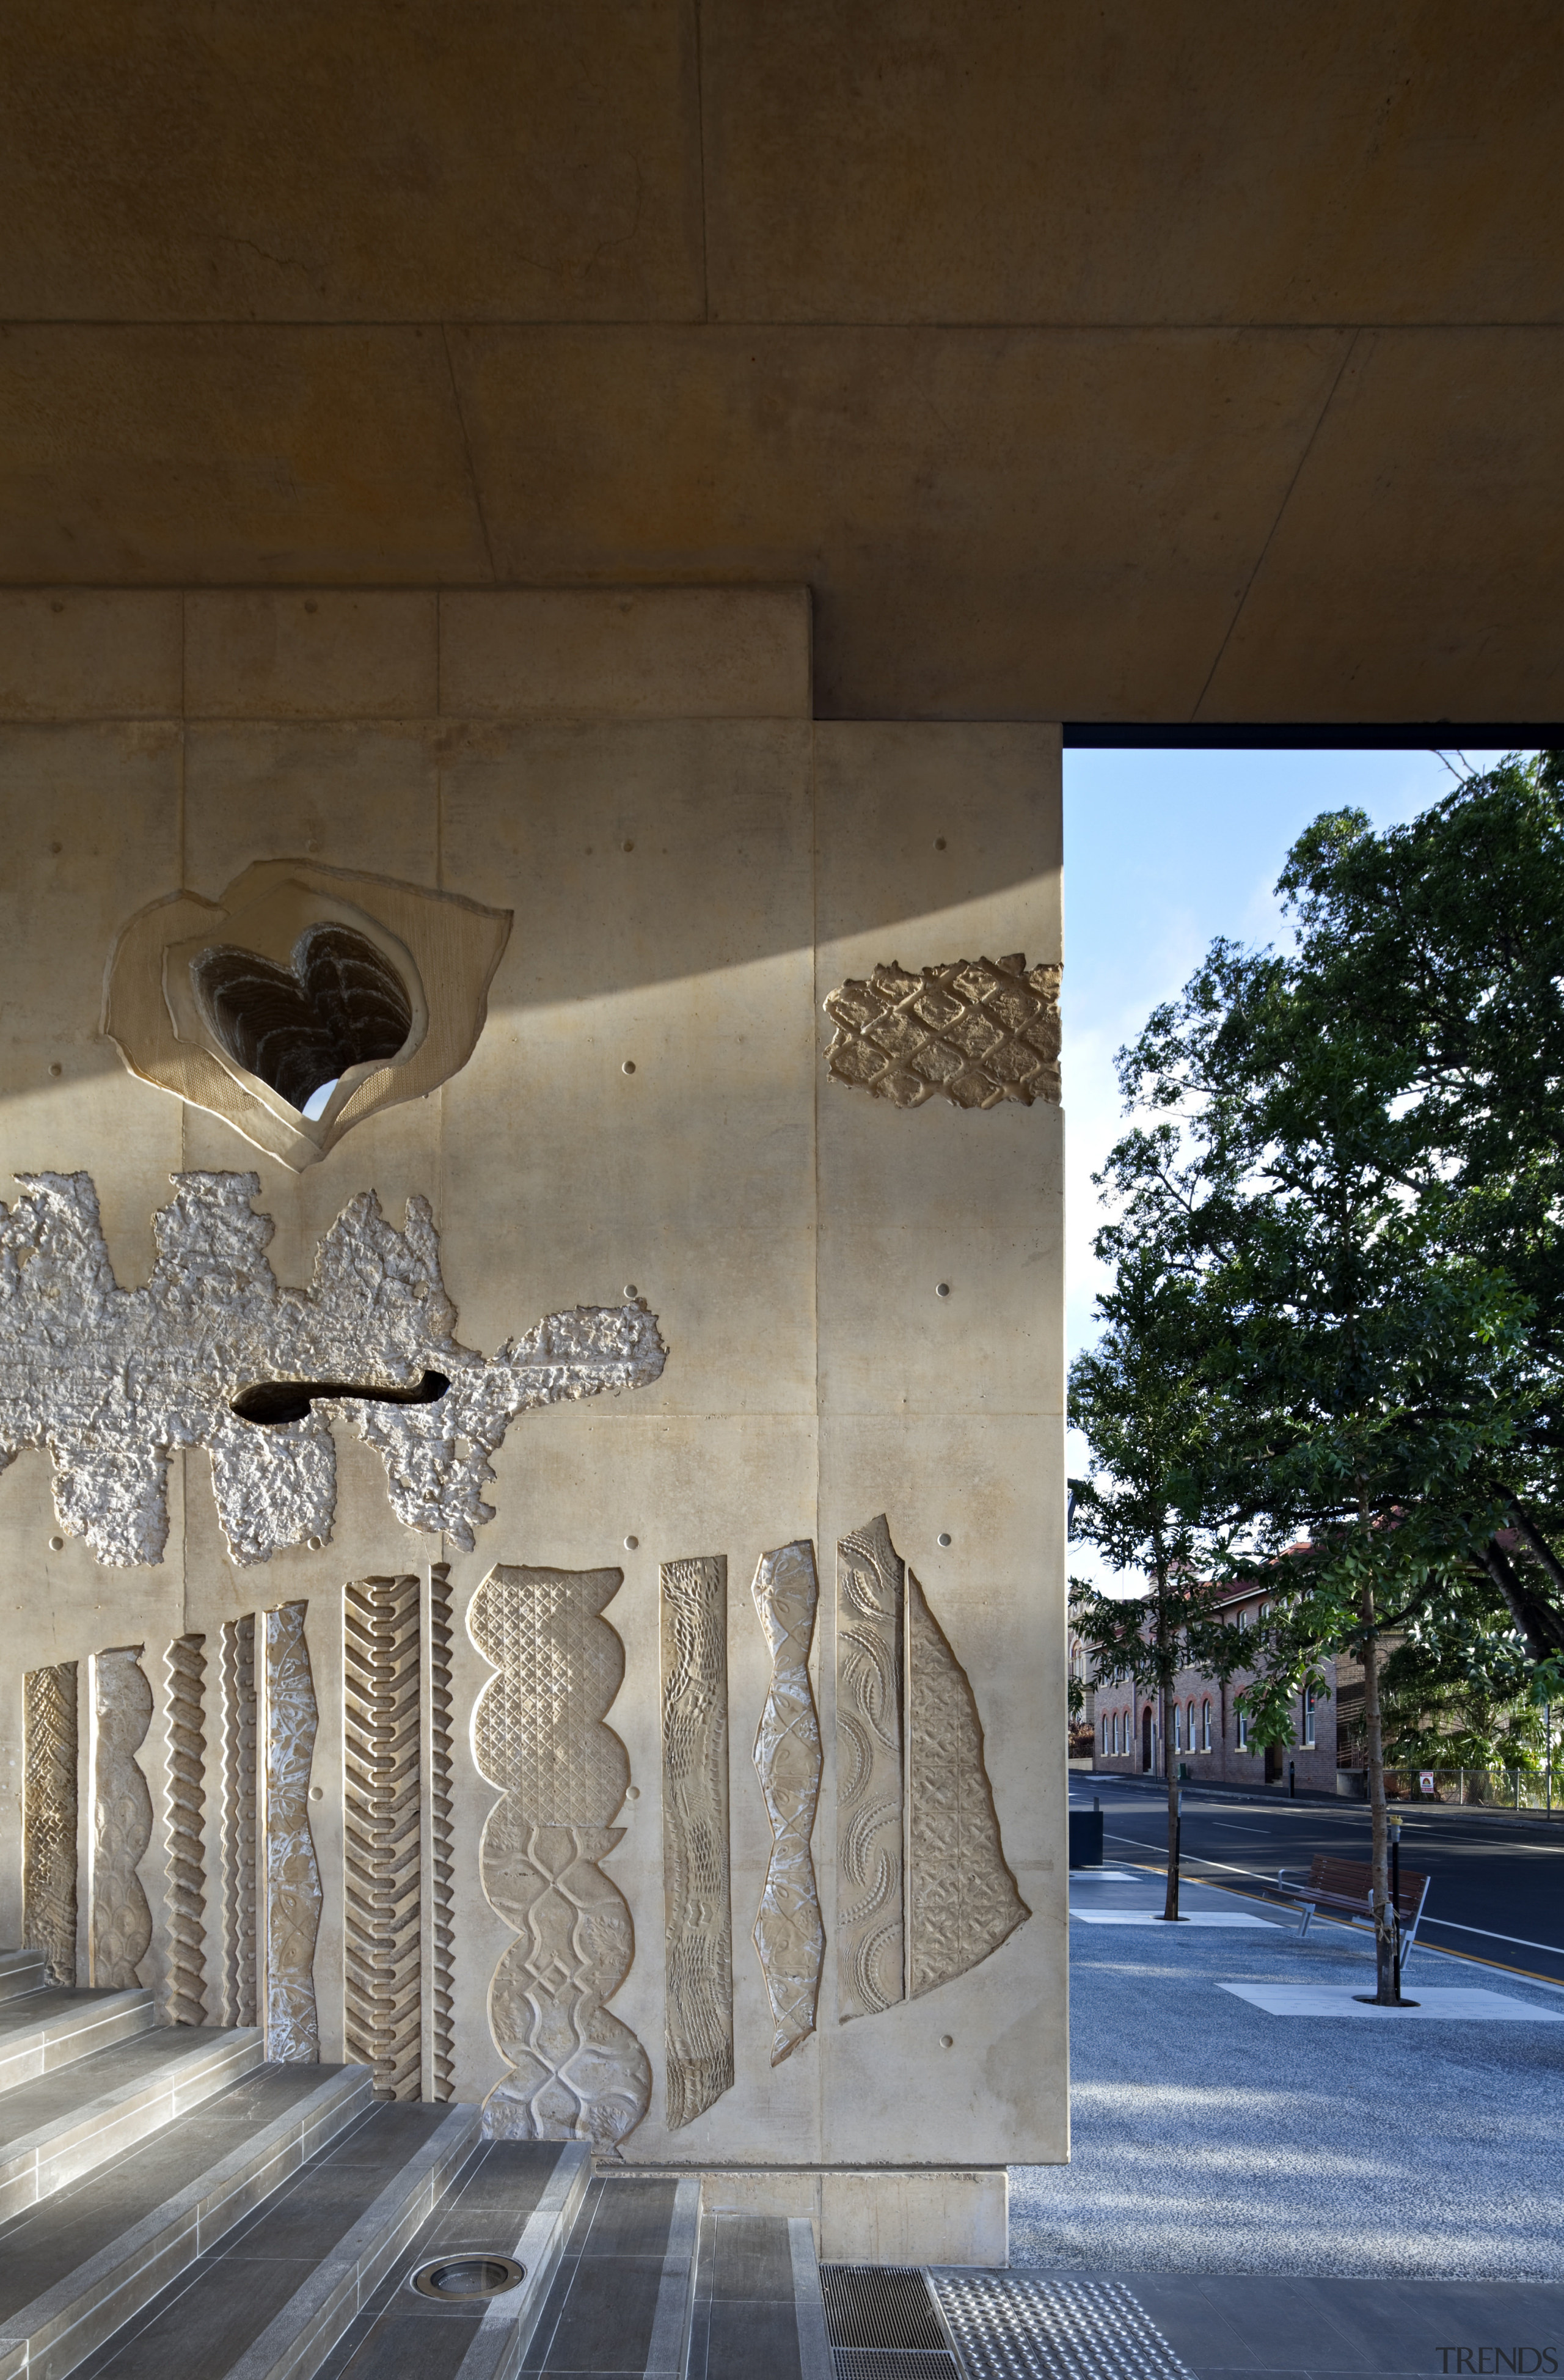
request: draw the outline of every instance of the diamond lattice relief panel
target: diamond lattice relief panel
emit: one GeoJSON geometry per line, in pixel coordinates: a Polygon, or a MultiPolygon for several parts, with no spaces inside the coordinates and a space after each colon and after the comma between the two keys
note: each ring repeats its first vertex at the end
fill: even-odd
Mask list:
{"type": "Polygon", "coordinates": [[[940,1095],[963,1109],[988,1109],[1006,1102],[1058,1102],[1061,1097],[1059,992],[1061,970],[1056,964],[1027,967],[1019,953],[998,960],[954,961],[912,973],[893,963],[877,967],[867,979],[849,979],[823,1003],[838,1029],[826,1056],[830,1077],[907,1109],[940,1095]]]}

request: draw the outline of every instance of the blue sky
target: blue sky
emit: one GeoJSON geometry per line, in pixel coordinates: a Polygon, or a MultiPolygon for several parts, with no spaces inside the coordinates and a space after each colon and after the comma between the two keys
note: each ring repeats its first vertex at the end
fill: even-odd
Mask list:
{"type": "MultiPolygon", "coordinates": [[[[1438,756],[1430,752],[1164,751],[1075,749],[1064,754],[1065,964],[1061,991],[1064,1101],[1067,1123],[1066,1333],[1070,1355],[1094,1339],[1093,1302],[1102,1280],[1090,1245],[1101,1211],[1091,1181],[1122,1123],[1112,1059],[1157,1002],[1178,990],[1217,935],[1264,944],[1285,930],[1272,889],[1292,839],[1319,811],[1355,804],[1381,826],[1410,818],[1450,790],[1453,776],[1438,756]]],[[[1075,1546],[1070,1566],[1077,1575],[1097,1575],[1087,1548],[1075,1546]]],[[[1084,1445],[1072,1436],[1069,1457],[1072,1473],[1087,1468],[1084,1445]]],[[[1490,766],[1500,755],[1467,751],[1473,767],[1490,766]]]]}

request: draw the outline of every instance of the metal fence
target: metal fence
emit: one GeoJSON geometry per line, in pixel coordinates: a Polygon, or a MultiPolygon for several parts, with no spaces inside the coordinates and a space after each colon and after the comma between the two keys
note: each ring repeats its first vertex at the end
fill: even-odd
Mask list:
{"type": "Polygon", "coordinates": [[[1535,1811],[1564,1815],[1564,1770],[1558,1775],[1550,1768],[1534,1770],[1467,1768],[1452,1769],[1386,1769],[1387,1799],[1402,1802],[1535,1811]]]}

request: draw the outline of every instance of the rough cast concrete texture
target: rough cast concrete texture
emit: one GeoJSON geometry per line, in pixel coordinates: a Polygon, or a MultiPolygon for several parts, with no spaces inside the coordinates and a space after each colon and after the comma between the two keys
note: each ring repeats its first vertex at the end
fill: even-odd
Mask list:
{"type": "Polygon", "coordinates": [[[818,708],[824,715],[1191,721],[1544,719],[1564,710],[1559,653],[1562,220],[1555,120],[1564,22],[1546,0],[1360,7],[1351,0],[1146,0],[1049,6],[711,0],[448,10],[420,0],[390,23],[366,0],[191,20],[181,7],[24,2],[0,35],[0,474],[9,583],[445,584],[809,580],[818,600],[818,708]]]}
{"type": "MultiPolygon", "coordinates": [[[[492,1463],[472,1548],[397,1521],[403,1423],[441,1409],[370,1405],[389,1460],[335,1422],[335,1515],[330,1540],[228,1548],[201,1448],[174,1445],[162,1562],[107,1569],[55,1509],[48,1456],[26,1451],[0,1476],[13,1852],[22,1823],[22,1676],[138,1645],[155,1707],[134,1757],[152,1790],[152,1838],[139,1868],[153,1930],[142,1980],[226,2007],[225,1828],[246,1822],[228,1788],[244,1653],[230,1624],[260,1609],[256,1692],[297,1698],[319,1883],[312,1987],[322,2058],[368,2039],[350,1888],[373,1902],[399,1965],[385,2075],[526,2106],[647,2161],[794,2168],[803,2204],[847,2251],[989,2261],[1003,2252],[1002,2162],[1064,2154],[1063,1758],[1052,1719],[1062,1645],[1059,1108],[1045,1099],[967,1113],[940,1099],[910,1112],[826,1076],[827,993],[892,961],[912,971],[968,955],[1059,962],[1059,744],[1045,727],[811,724],[804,600],[798,595],[583,597],[576,641],[564,597],[121,598],[31,598],[18,614],[33,665],[13,690],[4,751],[11,859],[3,969],[5,1172],[91,1174],[115,1291],[144,1295],[172,1174],[254,1174],[273,1233],[261,1259],[241,1227],[180,1292],[221,1319],[238,1262],[260,1286],[255,1354],[266,1334],[264,1274],[303,1291],[338,1215],[371,1189],[395,1229],[422,1198],[461,1347],[494,1351],[542,1315],[588,1306],[652,1315],[668,1360],[620,1392],[517,1414],[502,1445],[455,1436],[457,1464],[492,1463]],[[98,1029],[104,957],[127,915],[183,885],[212,898],[253,862],[285,855],[462,894],[515,915],[477,1051],[433,1096],[371,1114],[299,1174],[211,1114],[131,1076],[98,1029]],[[908,1690],[943,1711],[952,1765],[912,1839],[904,1890],[914,1938],[945,1945],[903,1998],[844,2022],[834,1945],[864,1917],[839,1874],[836,1544],[882,1512],[950,1651],[908,1690]],[[667,2119],[664,1954],[661,1563],[725,1555],[734,2082],[676,2131],[667,2119]],[[774,1843],[753,1749],[774,1673],[751,1582],[761,1555],[812,1539],[820,1580],[808,1671],[822,1749],[813,1859],[826,1943],[817,2023],[777,2065],[772,2002],[751,1938],[774,1843]],[[189,1862],[192,1667],[169,1668],[169,1646],[204,1637],[206,1939],[198,1954],[183,1926],[171,1981],[170,1826],[189,1862]],[[589,2054],[568,2059],[535,2028],[522,1974],[565,1914],[582,1961],[553,2000],[589,2054]],[[967,1917],[951,1850],[968,1836],[1031,1915],[965,1966],[1000,1930],[967,1917]],[[412,1748],[425,1786],[422,1884],[412,1899],[362,1838],[406,1828],[412,1748]],[[308,1668],[272,1677],[264,1650],[302,1604],[308,1668]],[[455,690],[441,712],[384,717],[385,690],[402,671],[412,691],[455,690]],[[562,656],[576,715],[535,715],[562,656]],[[497,2011],[510,2066],[489,2026],[490,1982],[508,1958],[497,2011]],[[183,679],[203,715],[158,708],[183,679]]],[[[0,1937],[18,1935],[19,1862],[0,1874],[0,1937]]]]}

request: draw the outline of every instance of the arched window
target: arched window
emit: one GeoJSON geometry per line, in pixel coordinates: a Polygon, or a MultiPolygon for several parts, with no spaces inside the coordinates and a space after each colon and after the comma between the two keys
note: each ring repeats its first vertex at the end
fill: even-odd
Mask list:
{"type": "Polygon", "coordinates": [[[1111,1717],[1111,1742],[1110,1748],[1112,1756],[1118,1756],[1120,1748],[1120,1723],[1119,1715],[1116,1711],[1111,1717]]]}
{"type": "Polygon", "coordinates": [[[1242,1750],[1248,1750],[1248,1718],[1246,1714],[1241,1707],[1236,1715],[1237,1739],[1237,1749],[1242,1750]]]}
{"type": "Polygon", "coordinates": [[[1205,1699],[1202,1706],[1202,1749],[1208,1753],[1212,1749],[1211,1728],[1211,1707],[1209,1700],[1205,1699]]]}
{"type": "Polygon", "coordinates": [[[1193,1753],[1196,1748],[1196,1722],[1195,1705],[1193,1697],[1187,1705],[1187,1741],[1189,1750],[1193,1753]]]}
{"type": "Polygon", "coordinates": [[[1173,1737],[1173,1751],[1178,1752],[1183,1750],[1182,1736],[1182,1707],[1175,1703],[1172,1709],[1173,1737]]]}
{"type": "Polygon", "coordinates": [[[1302,1697],[1302,1724],[1300,1738],[1302,1747],[1311,1749],[1315,1747],[1315,1694],[1311,1688],[1305,1691],[1302,1697]]]}

